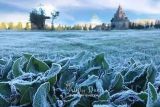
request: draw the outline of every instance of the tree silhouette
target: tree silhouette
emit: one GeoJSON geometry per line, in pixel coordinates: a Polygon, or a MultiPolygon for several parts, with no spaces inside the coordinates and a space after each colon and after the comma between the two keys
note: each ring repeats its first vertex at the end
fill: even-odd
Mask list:
{"type": "Polygon", "coordinates": [[[6,23],[2,22],[0,26],[0,29],[4,29],[3,30],[7,29],[7,27],[6,23]]]}
{"type": "Polygon", "coordinates": [[[27,22],[25,26],[25,30],[29,30],[30,28],[30,24],[27,22]]]}
{"type": "Polygon", "coordinates": [[[46,17],[45,15],[45,11],[41,8],[39,8],[39,10],[34,9],[30,14],[31,27],[32,29],[36,29],[43,30],[45,27],[45,20],[50,18],[51,17],[46,17]]]}
{"type": "Polygon", "coordinates": [[[54,30],[54,20],[59,16],[59,12],[57,11],[53,11],[51,14],[52,18],[51,27],[52,30],[54,30]]]}
{"type": "Polygon", "coordinates": [[[160,20],[156,20],[155,25],[154,27],[158,29],[160,28],[160,20]]]}
{"type": "Polygon", "coordinates": [[[9,30],[14,29],[14,26],[12,22],[11,22],[9,23],[8,24],[8,28],[9,30]]]}
{"type": "Polygon", "coordinates": [[[89,30],[92,30],[92,25],[90,25],[89,28],[89,30]]]}
{"type": "Polygon", "coordinates": [[[20,23],[19,21],[16,27],[17,30],[22,30],[23,28],[21,21],[20,23]]]}
{"type": "Polygon", "coordinates": [[[83,30],[86,30],[84,31],[88,30],[87,26],[86,24],[83,28],[83,30]]]}

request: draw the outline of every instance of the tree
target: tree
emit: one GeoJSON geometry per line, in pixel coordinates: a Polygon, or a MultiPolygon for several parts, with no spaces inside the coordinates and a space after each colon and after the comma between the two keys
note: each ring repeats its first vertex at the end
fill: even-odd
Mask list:
{"type": "Polygon", "coordinates": [[[87,26],[86,24],[83,28],[83,30],[88,30],[87,26]]]}
{"type": "Polygon", "coordinates": [[[153,28],[154,26],[153,22],[152,21],[150,27],[153,28]]]}
{"type": "Polygon", "coordinates": [[[22,30],[23,28],[21,21],[20,23],[19,21],[16,27],[17,30],[22,30]]]}
{"type": "Polygon", "coordinates": [[[160,28],[160,20],[156,20],[155,25],[154,27],[158,29],[160,28]]]}
{"type": "Polygon", "coordinates": [[[90,25],[89,28],[89,30],[92,30],[92,25],[90,25]]]}
{"type": "Polygon", "coordinates": [[[51,29],[54,30],[54,20],[59,16],[59,12],[57,11],[55,12],[54,10],[51,14],[52,18],[51,25],[51,29]]]}
{"type": "Polygon", "coordinates": [[[150,23],[148,22],[145,23],[145,28],[148,29],[150,28],[150,23]]]}
{"type": "Polygon", "coordinates": [[[107,25],[104,23],[102,23],[101,28],[101,30],[107,30],[107,25]]]}
{"type": "Polygon", "coordinates": [[[72,30],[82,30],[82,26],[78,25],[74,25],[72,28],[72,30]]]}
{"type": "Polygon", "coordinates": [[[31,28],[33,29],[37,29],[41,30],[45,29],[45,20],[51,18],[46,16],[45,15],[45,11],[41,8],[38,9],[40,10],[34,9],[30,14],[31,28]]]}
{"type": "Polygon", "coordinates": [[[25,26],[25,30],[29,30],[30,28],[30,23],[28,21],[25,26]]]}
{"type": "Polygon", "coordinates": [[[65,29],[64,28],[63,26],[59,24],[56,29],[57,31],[61,31],[65,29]]]}
{"type": "Polygon", "coordinates": [[[144,29],[145,27],[145,25],[141,24],[137,24],[135,28],[136,29],[144,29]]]}
{"type": "Polygon", "coordinates": [[[130,22],[129,27],[131,29],[135,29],[136,25],[134,22],[130,22]]]}
{"type": "Polygon", "coordinates": [[[13,30],[14,29],[14,25],[11,21],[9,24],[8,22],[8,28],[9,30],[13,30]]]}
{"type": "Polygon", "coordinates": [[[0,29],[4,30],[8,28],[7,27],[6,23],[2,22],[0,25],[0,29]]]}
{"type": "Polygon", "coordinates": [[[72,30],[72,27],[70,26],[66,26],[66,30],[72,30]]]}

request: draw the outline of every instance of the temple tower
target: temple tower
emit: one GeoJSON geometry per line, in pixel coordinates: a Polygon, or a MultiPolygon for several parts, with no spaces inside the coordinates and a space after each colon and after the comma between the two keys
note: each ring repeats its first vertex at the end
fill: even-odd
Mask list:
{"type": "Polygon", "coordinates": [[[114,16],[111,21],[111,28],[117,30],[129,29],[129,26],[130,22],[128,18],[123,10],[121,5],[120,4],[115,14],[114,15],[114,16]]]}

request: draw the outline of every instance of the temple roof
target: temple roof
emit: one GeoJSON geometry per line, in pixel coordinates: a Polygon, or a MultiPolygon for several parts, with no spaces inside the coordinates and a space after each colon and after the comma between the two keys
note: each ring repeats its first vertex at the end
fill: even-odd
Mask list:
{"type": "Polygon", "coordinates": [[[125,12],[123,10],[122,6],[120,4],[115,14],[114,15],[114,16],[111,21],[123,21],[124,20],[128,21],[128,17],[127,19],[125,12]]]}

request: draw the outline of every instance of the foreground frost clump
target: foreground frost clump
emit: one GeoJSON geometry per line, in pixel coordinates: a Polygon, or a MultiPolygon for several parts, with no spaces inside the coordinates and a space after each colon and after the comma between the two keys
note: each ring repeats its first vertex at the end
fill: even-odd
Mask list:
{"type": "Polygon", "coordinates": [[[75,56],[58,60],[41,60],[30,54],[25,54],[21,57],[16,58],[12,58],[8,60],[0,59],[0,107],[16,106],[29,107],[76,107],[111,107],[160,107],[160,98],[159,93],[160,87],[160,82],[158,78],[158,73],[154,65],[155,64],[142,64],[132,59],[122,66],[118,71],[115,69],[110,67],[104,57],[104,54],[99,54],[94,56],[89,54],[85,52],[83,52],[75,56]]]}

